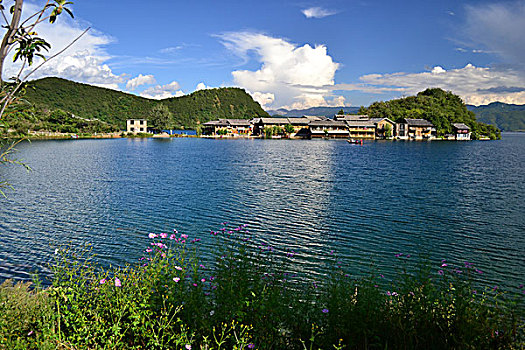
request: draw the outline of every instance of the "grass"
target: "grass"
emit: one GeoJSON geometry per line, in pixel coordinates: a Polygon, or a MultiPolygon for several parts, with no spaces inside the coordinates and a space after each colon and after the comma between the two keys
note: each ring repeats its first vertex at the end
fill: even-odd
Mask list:
{"type": "Polygon", "coordinates": [[[212,234],[217,241],[212,260],[205,263],[199,259],[198,250],[199,240],[176,233],[150,234],[150,243],[137,266],[103,269],[96,265],[89,250],[59,249],[52,267],[54,274],[52,286],[44,289],[39,286],[5,281],[0,290],[0,348],[11,349],[83,348],[188,349],[519,349],[525,347],[523,293],[508,293],[496,288],[481,289],[473,285],[473,275],[481,273],[472,263],[452,267],[445,261],[433,264],[398,254],[399,268],[394,279],[388,280],[379,273],[354,278],[348,275],[335,255],[329,255],[332,266],[330,275],[321,282],[314,282],[304,276],[288,273],[296,252],[280,251],[266,245],[255,245],[244,225],[233,229],[224,228],[212,234]]]}

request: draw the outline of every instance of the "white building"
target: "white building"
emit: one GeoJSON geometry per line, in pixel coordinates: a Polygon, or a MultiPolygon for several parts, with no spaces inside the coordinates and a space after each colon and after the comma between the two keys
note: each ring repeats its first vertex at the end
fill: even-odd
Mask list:
{"type": "Polygon", "coordinates": [[[128,119],[127,122],[127,133],[135,133],[133,134],[140,133],[146,133],[147,131],[147,120],[143,119],[128,119]]]}

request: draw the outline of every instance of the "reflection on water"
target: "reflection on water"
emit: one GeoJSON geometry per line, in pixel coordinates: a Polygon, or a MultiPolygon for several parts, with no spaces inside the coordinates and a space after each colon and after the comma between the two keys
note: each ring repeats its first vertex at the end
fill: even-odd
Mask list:
{"type": "Polygon", "coordinates": [[[500,142],[370,142],[360,146],[337,141],[154,139],[86,140],[35,142],[21,145],[19,154],[34,170],[27,175],[19,166],[1,169],[17,190],[0,206],[0,278],[29,278],[28,272],[35,270],[46,273],[46,266],[56,246],[65,242],[92,244],[103,265],[133,263],[139,258],[146,242],[147,233],[175,229],[202,238],[203,255],[214,245],[208,231],[218,229],[220,222],[247,223],[259,242],[265,242],[279,249],[296,250],[294,270],[306,272],[313,278],[324,273],[323,267],[331,250],[353,266],[353,273],[366,272],[372,259],[381,271],[391,271],[396,263],[394,254],[400,252],[437,259],[446,258],[457,262],[472,261],[489,272],[480,276],[488,283],[502,283],[512,286],[521,283],[524,275],[525,223],[524,163],[525,134],[506,134],[500,142]]]}

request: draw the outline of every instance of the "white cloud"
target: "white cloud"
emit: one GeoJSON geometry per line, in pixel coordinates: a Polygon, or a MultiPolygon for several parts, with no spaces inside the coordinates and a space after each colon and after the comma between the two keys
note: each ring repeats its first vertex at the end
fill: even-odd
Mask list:
{"type": "Polygon", "coordinates": [[[212,88],[206,85],[202,82],[201,82],[196,86],[195,91],[196,91],[208,89],[210,89],[212,88]]]}
{"type": "Polygon", "coordinates": [[[244,59],[248,61],[250,54],[254,53],[255,59],[262,64],[257,71],[243,70],[232,71],[232,75],[235,83],[251,92],[253,96],[261,97],[265,107],[306,108],[314,106],[325,106],[333,104],[333,97],[330,87],[334,85],[334,77],[339,65],[328,55],[326,46],[320,45],[313,47],[308,44],[298,46],[280,38],[271,37],[263,34],[248,32],[226,33],[220,36],[225,46],[244,59]],[[267,105],[272,99],[271,106],[267,105]],[[271,99],[269,94],[274,95],[271,99]]]}
{"type": "Polygon", "coordinates": [[[167,98],[183,96],[184,92],[180,90],[180,86],[178,82],[174,81],[170,83],[165,85],[157,85],[153,87],[147,89],[141,92],[140,96],[147,98],[156,99],[165,99],[167,98]]]}
{"type": "MultiPolygon", "coordinates": [[[[508,62],[517,64],[524,68],[525,58],[525,41],[522,34],[525,33],[525,1],[518,1],[514,2],[506,2],[486,4],[466,5],[466,33],[472,42],[472,45],[482,45],[491,52],[495,52],[508,62]]],[[[481,52],[487,52],[483,50],[477,50],[481,52]]]]}
{"type": "MultiPolygon", "coordinates": [[[[62,54],[49,61],[33,74],[29,79],[35,79],[47,76],[56,76],[72,80],[115,89],[126,80],[124,76],[114,74],[109,66],[105,63],[110,57],[105,50],[106,46],[112,42],[112,38],[95,30],[91,29],[67,50],[62,54]]],[[[45,21],[38,25],[35,29],[39,36],[43,38],[51,44],[51,50],[44,54],[49,57],[63,49],[82,33],[87,26],[82,26],[76,21],[70,18],[64,12],[53,25],[45,21]]],[[[19,63],[12,63],[12,58],[7,57],[4,77],[9,78],[15,75],[21,67],[19,63]]],[[[36,12],[39,8],[36,4],[24,3],[23,16],[36,12]]],[[[38,58],[30,69],[26,68],[26,73],[37,66],[42,61],[38,58]]]]}
{"type": "Polygon", "coordinates": [[[275,100],[275,95],[272,93],[268,93],[256,92],[254,93],[250,93],[253,99],[257,102],[264,108],[268,107],[273,104],[275,100]]]}
{"type": "Polygon", "coordinates": [[[321,7],[312,7],[301,10],[301,12],[308,18],[322,18],[333,15],[337,13],[337,11],[332,10],[323,8],[321,7]]]}
{"type": "Polygon", "coordinates": [[[519,104],[525,104],[525,80],[522,72],[512,69],[500,69],[485,67],[478,67],[468,64],[463,68],[446,70],[438,66],[434,67],[430,72],[410,73],[372,74],[359,77],[365,86],[360,90],[375,89],[379,92],[388,91],[397,91],[407,94],[415,94],[430,87],[437,87],[451,91],[462,97],[466,103],[475,105],[486,104],[496,101],[519,104]]]}
{"type": "Polygon", "coordinates": [[[145,75],[139,74],[138,76],[134,78],[129,80],[126,84],[126,89],[132,91],[136,89],[138,87],[142,85],[148,85],[155,84],[156,80],[153,75],[145,75]]]}

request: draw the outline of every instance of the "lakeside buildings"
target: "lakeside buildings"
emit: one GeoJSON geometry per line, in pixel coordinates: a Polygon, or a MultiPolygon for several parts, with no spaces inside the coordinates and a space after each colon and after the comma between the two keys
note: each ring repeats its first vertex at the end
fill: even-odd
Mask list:
{"type": "MultiPolygon", "coordinates": [[[[432,123],[423,119],[403,119],[397,123],[387,118],[371,118],[366,115],[335,115],[333,119],[314,116],[306,116],[295,118],[276,117],[272,118],[256,118],[249,120],[227,119],[220,119],[208,122],[203,124],[203,136],[212,137],[237,137],[241,136],[250,137],[282,138],[283,137],[308,139],[321,138],[339,138],[368,139],[372,140],[381,139],[426,140],[436,139],[436,129],[432,123]]],[[[465,124],[454,124],[455,135],[453,139],[464,140],[470,139],[470,131],[465,124]]]]}

